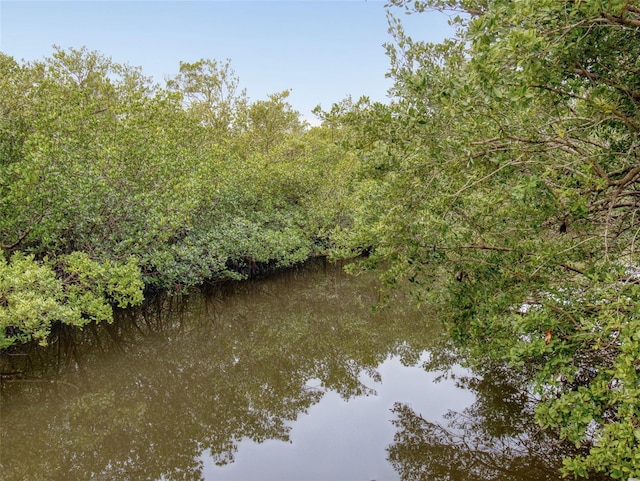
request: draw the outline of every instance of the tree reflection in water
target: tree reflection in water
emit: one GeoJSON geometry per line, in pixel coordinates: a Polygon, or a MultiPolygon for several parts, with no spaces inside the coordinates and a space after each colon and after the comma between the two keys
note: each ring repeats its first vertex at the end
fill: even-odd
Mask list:
{"type": "Polygon", "coordinates": [[[397,429],[393,444],[388,447],[388,459],[403,481],[506,481],[519,480],[544,481],[561,479],[558,470],[571,447],[560,443],[550,434],[539,429],[533,418],[533,402],[525,390],[526,380],[514,378],[512,370],[496,368],[478,377],[465,377],[457,381],[476,394],[476,400],[473,405],[460,412],[449,411],[446,416],[447,426],[429,421],[406,404],[396,403],[392,410],[396,417],[393,422],[397,429]]]}

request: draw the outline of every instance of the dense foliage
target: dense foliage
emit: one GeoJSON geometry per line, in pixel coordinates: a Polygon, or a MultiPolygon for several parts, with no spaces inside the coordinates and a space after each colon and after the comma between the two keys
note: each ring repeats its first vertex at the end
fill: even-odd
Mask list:
{"type": "Polygon", "coordinates": [[[288,91],[271,95],[265,100],[250,102],[229,64],[210,60],[180,64],[180,73],[162,89],[143,76],[139,69],[116,64],[95,51],[56,49],[51,58],[23,65],[0,53],[0,244],[5,255],[0,272],[0,347],[32,339],[45,342],[51,323],[57,321],[79,325],[92,320],[110,320],[112,304],[124,306],[141,302],[143,284],[177,290],[211,280],[245,277],[264,267],[290,266],[324,250],[337,213],[344,158],[323,129],[309,129],[287,102],[288,91]]]}
{"type": "Polygon", "coordinates": [[[583,477],[602,473],[617,480],[640,476],[640,267],[637,245],[640,222],[640,6],[632,1],[428,1],[408,2],[393,2],[413,13],[434,9],[449,13],[459,30],[456,38],[438,45],[412,40],[392,16],[390,25],[394,40],[389,45],[396,100],[389,106],[366,103],[344,104],[325,114],[327,121],[352,132],[351,148],[359,152],[362,164],[355,182],[357,206],[352,228],[340,231],[342,254],[371,253],[364,265],[387,265],[385,277],[389,284],[412,283],[419,298],[439,305],[452,334],[478,363],[504,363],[529,375],[530,385],[523,386],[537,401],[537,422],[580,448],[578,455],[565,459],[564,474],[583,477]]]}
{"type": "Polygon", "coordinates": [[[357,266],[382,268],[388,286],[411,286],[419,298],[439,308],[452,336],[479,366],[489,362],[518,371],[536,407],[538,425],[578,448],[563,465],[567,476],[624,479],[640,476],[640,260],[636,246],[640,223],[640,7],[635,1],[510,0],[394,0],[391,5],[414,14],[434,9],[450,15],[458,35],[438,45],[407,37],[400,21],[390,15],[392,100],[389,105],[348,99],[321,113],[323,126],[309,129],[287,102],[286,90],[252,103],[227,62],[208,60],[181,64],[180,73],[163,88],[151,83],[141,72],[85,50],[56,51],[45,61],[22,64],[0,53],[0,242],[4,255],[0,267],[0,348],[32,338],[44,343],[52,321],[81,325],[91,319],[110,320],[110,306],[140,303],[143,284],[179,289],[213,279],[240,278],[263,266],[288,266],[330,247],[337,257],[366,257],[357,266]]]}

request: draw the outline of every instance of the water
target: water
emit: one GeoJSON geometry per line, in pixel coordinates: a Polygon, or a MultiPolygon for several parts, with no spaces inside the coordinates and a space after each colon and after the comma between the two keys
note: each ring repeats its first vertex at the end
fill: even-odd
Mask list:
{"type": "Polygon", "coordinates": [[[339,267],[317,262],[305,268],[262,280],[152,303],[144,309],[124,312],[114,325],[87,329],[78,335],[63,329],[48,350],[37,349],[28,356],[18,353],[2,358],[1,455],[2,480],[345,480],[419,480],[560,479],[553,467],[558,461],[541,440],[527,434],[527,416],[521,412],[526,403],[508,375],[496,375],[491,383],[453,363],[444,371],[427,371],[422,364],[435,358],[452,359],[439,322],[428,309],[419,309],[409,298],[396,293],[382,309],[371,310],[380,300],[374,276],[346,277],[339,267]]]}

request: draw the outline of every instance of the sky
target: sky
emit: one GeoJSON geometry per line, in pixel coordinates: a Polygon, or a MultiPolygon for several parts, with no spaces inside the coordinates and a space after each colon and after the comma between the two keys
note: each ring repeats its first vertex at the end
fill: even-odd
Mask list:
{"type": "MultiPolygon", "coordinates": [[[[266,99],[269,94],[291,90],[289,101],[305,120],[315,123],[311,110],[318,104],[325,110],[349,95],[356,99],[363,94],[376,101],[385,101],[392,82],[384,77],[390,66],[383,44],[390,41],[384,1],[374,0],[274,1],[159,0],[59,1],[0,0],[0,51],[19,61],[40,60],[52,54],[54,44],[64,49],[85,47],[97,51],[119,63],[141,67],[144,74],[163,85],[166,79],[178,74],[180,62],[193,62],[200,59],[231,60],[231,65],[251,101],[266,99]]],[[[436,12],[408,16],[396,8],[393,13],[401,18],[409,34],[415,39],[439,41],[453,34],[445,16],[436,12]]]]}

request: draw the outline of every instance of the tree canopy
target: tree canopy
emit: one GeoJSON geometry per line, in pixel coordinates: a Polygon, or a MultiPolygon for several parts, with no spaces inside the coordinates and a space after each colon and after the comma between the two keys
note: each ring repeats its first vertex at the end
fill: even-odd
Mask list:
{"type": "Polygon", "coordinates": [[[389,106],[361,102],[325,113],[327,120],[353,132],[350,148],[359,153],[361,164],[353,183],[356,209],[351,227],[338,232],[339,255],[370,254],[362,266],[386,266],[384,278],[389,285],[411,285],[419,299],[439,305],[451,333],[477,362],[501,362],[530,374],[530,394],[538,399],[538,424],[581,448],[580,454],[565,459],[564,473],[580,477],[601,473],[619,480],[640,475],[640,373],[639,262],[637,246],[640,169],[640,9],[633,1],[442,1],[392,2],[413,14],[435,9],[450,14],[459,31],[455,38],[436,45],[409,38],[396,18],[390,17],[392,40],[388,46],[395,99],[389,106]]]}

